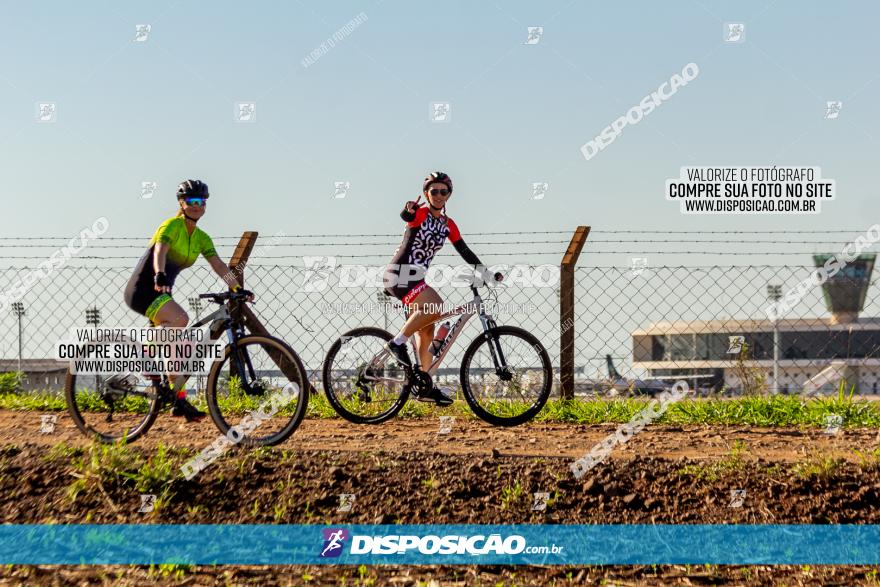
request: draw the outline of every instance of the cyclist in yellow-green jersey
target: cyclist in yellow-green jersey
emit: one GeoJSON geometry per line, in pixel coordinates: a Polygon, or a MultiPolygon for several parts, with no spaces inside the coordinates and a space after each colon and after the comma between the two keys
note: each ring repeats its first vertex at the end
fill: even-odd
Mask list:
{"type": "MultiPolygon", "coordinates": [[[[237,278],[225,263],[219,258],[209,235],[197,226],[197,222],[204,216],[209,195],[208,185],[199,180],[187,180],[178,185],[177,196],[179,209],[176,216],[168,219],[159,226],[150,240],[148,248],[139,260],[125,290],[125,302],[133,310],[147,317],[153,325],[163,327],[186,327],[189,321],[187,313],[172,297],[172,289],[176,278],[182,269],[189,267],[202,255],[213,269],[231,289],[238,290],[241,286],[237,278]]],[[[183,416],[189,421],[203,418],[205,413],[197,409],[186,400],[186,391],[182,388],[185,377],[169,375],[172,389],[178,389],[172,415],[183,416]]]]}

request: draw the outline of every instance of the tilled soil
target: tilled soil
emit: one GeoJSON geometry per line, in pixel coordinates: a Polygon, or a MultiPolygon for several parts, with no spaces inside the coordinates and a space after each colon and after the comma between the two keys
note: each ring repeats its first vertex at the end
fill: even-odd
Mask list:
{"type": "MultiPolygon", "coordinates": [[[[397,420],[376,427],[357,426],[334,420],[309,420],[281,447],[257,451],[233,450],[188,482],[179,476],[133,479],[88,464],[97,454],[62,414],[54,434],[40,435],[38,414],[4,411],[0,416],[0,518],[5,523],[384,523],[556,523],[563,524],[694,523],[880,523],[880,468],[871,453],[878,447],[876,430],[844,430],[834,437],[819,430],[751,429],[743,427],[649,427],[579,480],[572,475],[568,465],[616,428],[612,425],[594,426],[535,424],[503,430],[470,420],[457,421],[450,434],[439,434],[437,421],[397,420]],[[138,513],[141,492],[160,495],[159,507],[151,513],[138,513]],[[352,512],[337,512],[340,493],[355,494],[352,512]],[[534,492],[551,494],[545,511],[533,511],[534,492]],[[732,490],[745,490],[741,506],[731,502],[732,490]],[[77,450],[51,449],[62,440],[77,450]]],[[[314,584],[435,585],[482,585],[609,584],[850,585],[876,583],[876,569],[857,567],[436,567],[247,567],[198,567],[183,569],[178,578],[147,567],[26,567],[3,568],[0,581],[11,584],[141,584],[148,583],[297,585],[314,584]]],[[[218,436],[210,423],[188,425],[164,416],[150,433],[117,459],[117,469],[136,474],[141,463],[155,457],[158,441],[170,447],[174,469],[218,436]]]]}
{"type": "Polygon", "coordinates": [[[96,585],[130,587],[145,585],[193,586],[198,585],[299,586],[364,586],[427,587],[569,586],[598,585],[609,587],[652,586],[706,586],[715,585],[738,586],[776,585],[785,587],[828,586],[849,587],[878,584],[877,569],[872,567],[794,566],[689,566],[575,567],[429,566],[407,567],[383,565],[365,568],[320,566],[253,566],[219,567],[203,566],[187,569],[177,577],[155,568],[114,566],[94,567],[55,566],[21,567],[0,570],[0,585],[96,585]]]}
{"type": "MultiPolygon", "coordinates": [[[[617,429],[617,424],[583,425],[559,423],[532,423],[512,428],[493,427],[479,420],[456,418],[448,434],[439,434],[439,419],[394,419],[380,425],[355,425],[341,419],[305,419],[297,431],[280,447],[317,450],[354,451],[422,452],[446,454],[488,455],[494,450],[504,455],[579,458],[617,429]]],[[[799,461],[815,453],[857,461],[855,450],[866,451],[880,446],[880,431],[874,429],[846,428],[831,436],[818,428],[765,428],[745,426],[684,426],[650,425],[612,453],[613,459],[628,459],[640,454],[666,458],[719,459],[729,454],[736,443],[743,443],[751,455],[776,462],[799,461]]],[[[66,412],[56,412],[57,422],[53,434],[40,434],[41,413],[0,410],[0,443],[11,444],[27,443],[49,446],[62,442],[75,446],[86,446],[91,442],[81,434],[66,412]]],[[[161,443],[170,446],[200,450],[211,444],[220,434],[209,418],[197,423],[186,423],[167,414],[161,414],[148,433],[132,446],[154,449],[161,443]]]]}

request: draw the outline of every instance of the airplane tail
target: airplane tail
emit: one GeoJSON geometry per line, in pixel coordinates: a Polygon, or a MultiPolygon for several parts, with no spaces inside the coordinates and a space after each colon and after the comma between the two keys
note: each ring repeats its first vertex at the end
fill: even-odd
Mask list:
{"type": "Polygon", "coordinates": [[[609,378],[613,380],[622,379],[622,377],[616,370],[613,364],[612,360],[611,355],[606,355],[606,360],[608,371],[609,378]]]}

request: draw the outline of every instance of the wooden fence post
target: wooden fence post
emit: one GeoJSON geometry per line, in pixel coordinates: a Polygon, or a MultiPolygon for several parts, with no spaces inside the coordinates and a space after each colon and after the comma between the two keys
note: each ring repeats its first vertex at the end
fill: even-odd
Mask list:
{"type": "MultiPolygon", "coordinates": [[[[246,231],[242,235],[228,266],[236,276],[240,284],[244,287],[244,271],[251,253],[256,243],[258,232],[252,231],[246,231]]],[[[310,394],[317,394],[317,390],[311,385],[305,367],[300,361],[298,366],[289,365],[283,360],[279,352],[267,351],[269,355],[283,373],[291,379],[295,379],[297,366],[301,371],[310,394]]],[[[240,306],[241,318],[246,328],[250,333],[271,336],[270,332],[265,328],[250,308],[243,304],[240,306]]]]}
{"type": "Polygon", "coordinates": [[[563,257],[560,269],[560,370],[561,398],[566,399],[574,399],[574,346],[575,334],[574,330],[575,278],[575,268],[578,258],[590,232],[590,226],[578,226],[563,257]]]}

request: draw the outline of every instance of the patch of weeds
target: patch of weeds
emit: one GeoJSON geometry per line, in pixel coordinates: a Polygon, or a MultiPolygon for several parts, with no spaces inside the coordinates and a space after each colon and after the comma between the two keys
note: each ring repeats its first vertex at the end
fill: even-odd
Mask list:
{"type": "Polygon", "coordinates": [[[142,493],[160,493],[167,489],[176,476],[177,472],[164,444],[160,443],[157,448],[155,455],[151,456],[138,470],[134,477],[137,490],[142,493]]]}
{"type": "Polygon", "coordinates": [[[360,565],[358,568],[358,580],[356,581],[356,585],[361,585],[365,587],[372,587],[375,583],[375,578],[368,577],[369,573],[369,568],[365,565],[360,565]]]}
{"type": "Polygon", "coordinates": [[[861,451],[857,449],[853,449],[853,453],[858,457],[860,466],[865,469],[875,469],[880,468],[880,446],[871,451],[861,451]]]}
{"type": "Polygon", "coordinates": [[[678,470],[678,474],[690,476],[702,481],[715,482],[719,479],[727,475],[744,468],[745,464],[743,456],[747,451],[744,443],[739,440],[734,441],[729,455],[717,462],[706,464],[699,464],[687,465],[678,470]]]}
{"type": "Polygon", "coordinates": [[[179,581],[184,579],[187,573],[191,573],[194,567],[193,565],[183,564],[176,564],[172,563],[168,564],[150,565],[148,574],[151,578],[172,579],[179,581]]]}
{"type": "Polygon", "coordinates": [[[106,495],[106,486],[120,486],[130,482],[136,477],[136,471],[140,468],[141,460],[139,456],[128,448],[123,442],[111,444],[93,443],[82,456],[73,460],[76,480],[68,488],[68,497],[71,501],[75,501],[78,494],[84,490],[95,488],[106,495]]]}
{"type": "Polygon", "coordinates": [[[502,509],[506,509],[515,503],[521,500],[523,495],[523,487],[518,478],[512,486],[508,485],[502,488],[502,494],[501,499],[502,509]]]}
{"type": "Polygon", "coordinates": [[[68,461],[77,456],[81,456],[83,453],[82,449],[68,445],[63,442],[59,442],[52,447],[41,459],[45,462],[68,461]]]}
{"type": "Polygon", "coordinates": [[[791,468],[791,472],[796,476],[802,479],[810,480],[815,479],[827,479],[835,477],[844,464],[843,460],[832,457],[828,455],[813,455],[807,461],[794,464],[791,468]]]}

